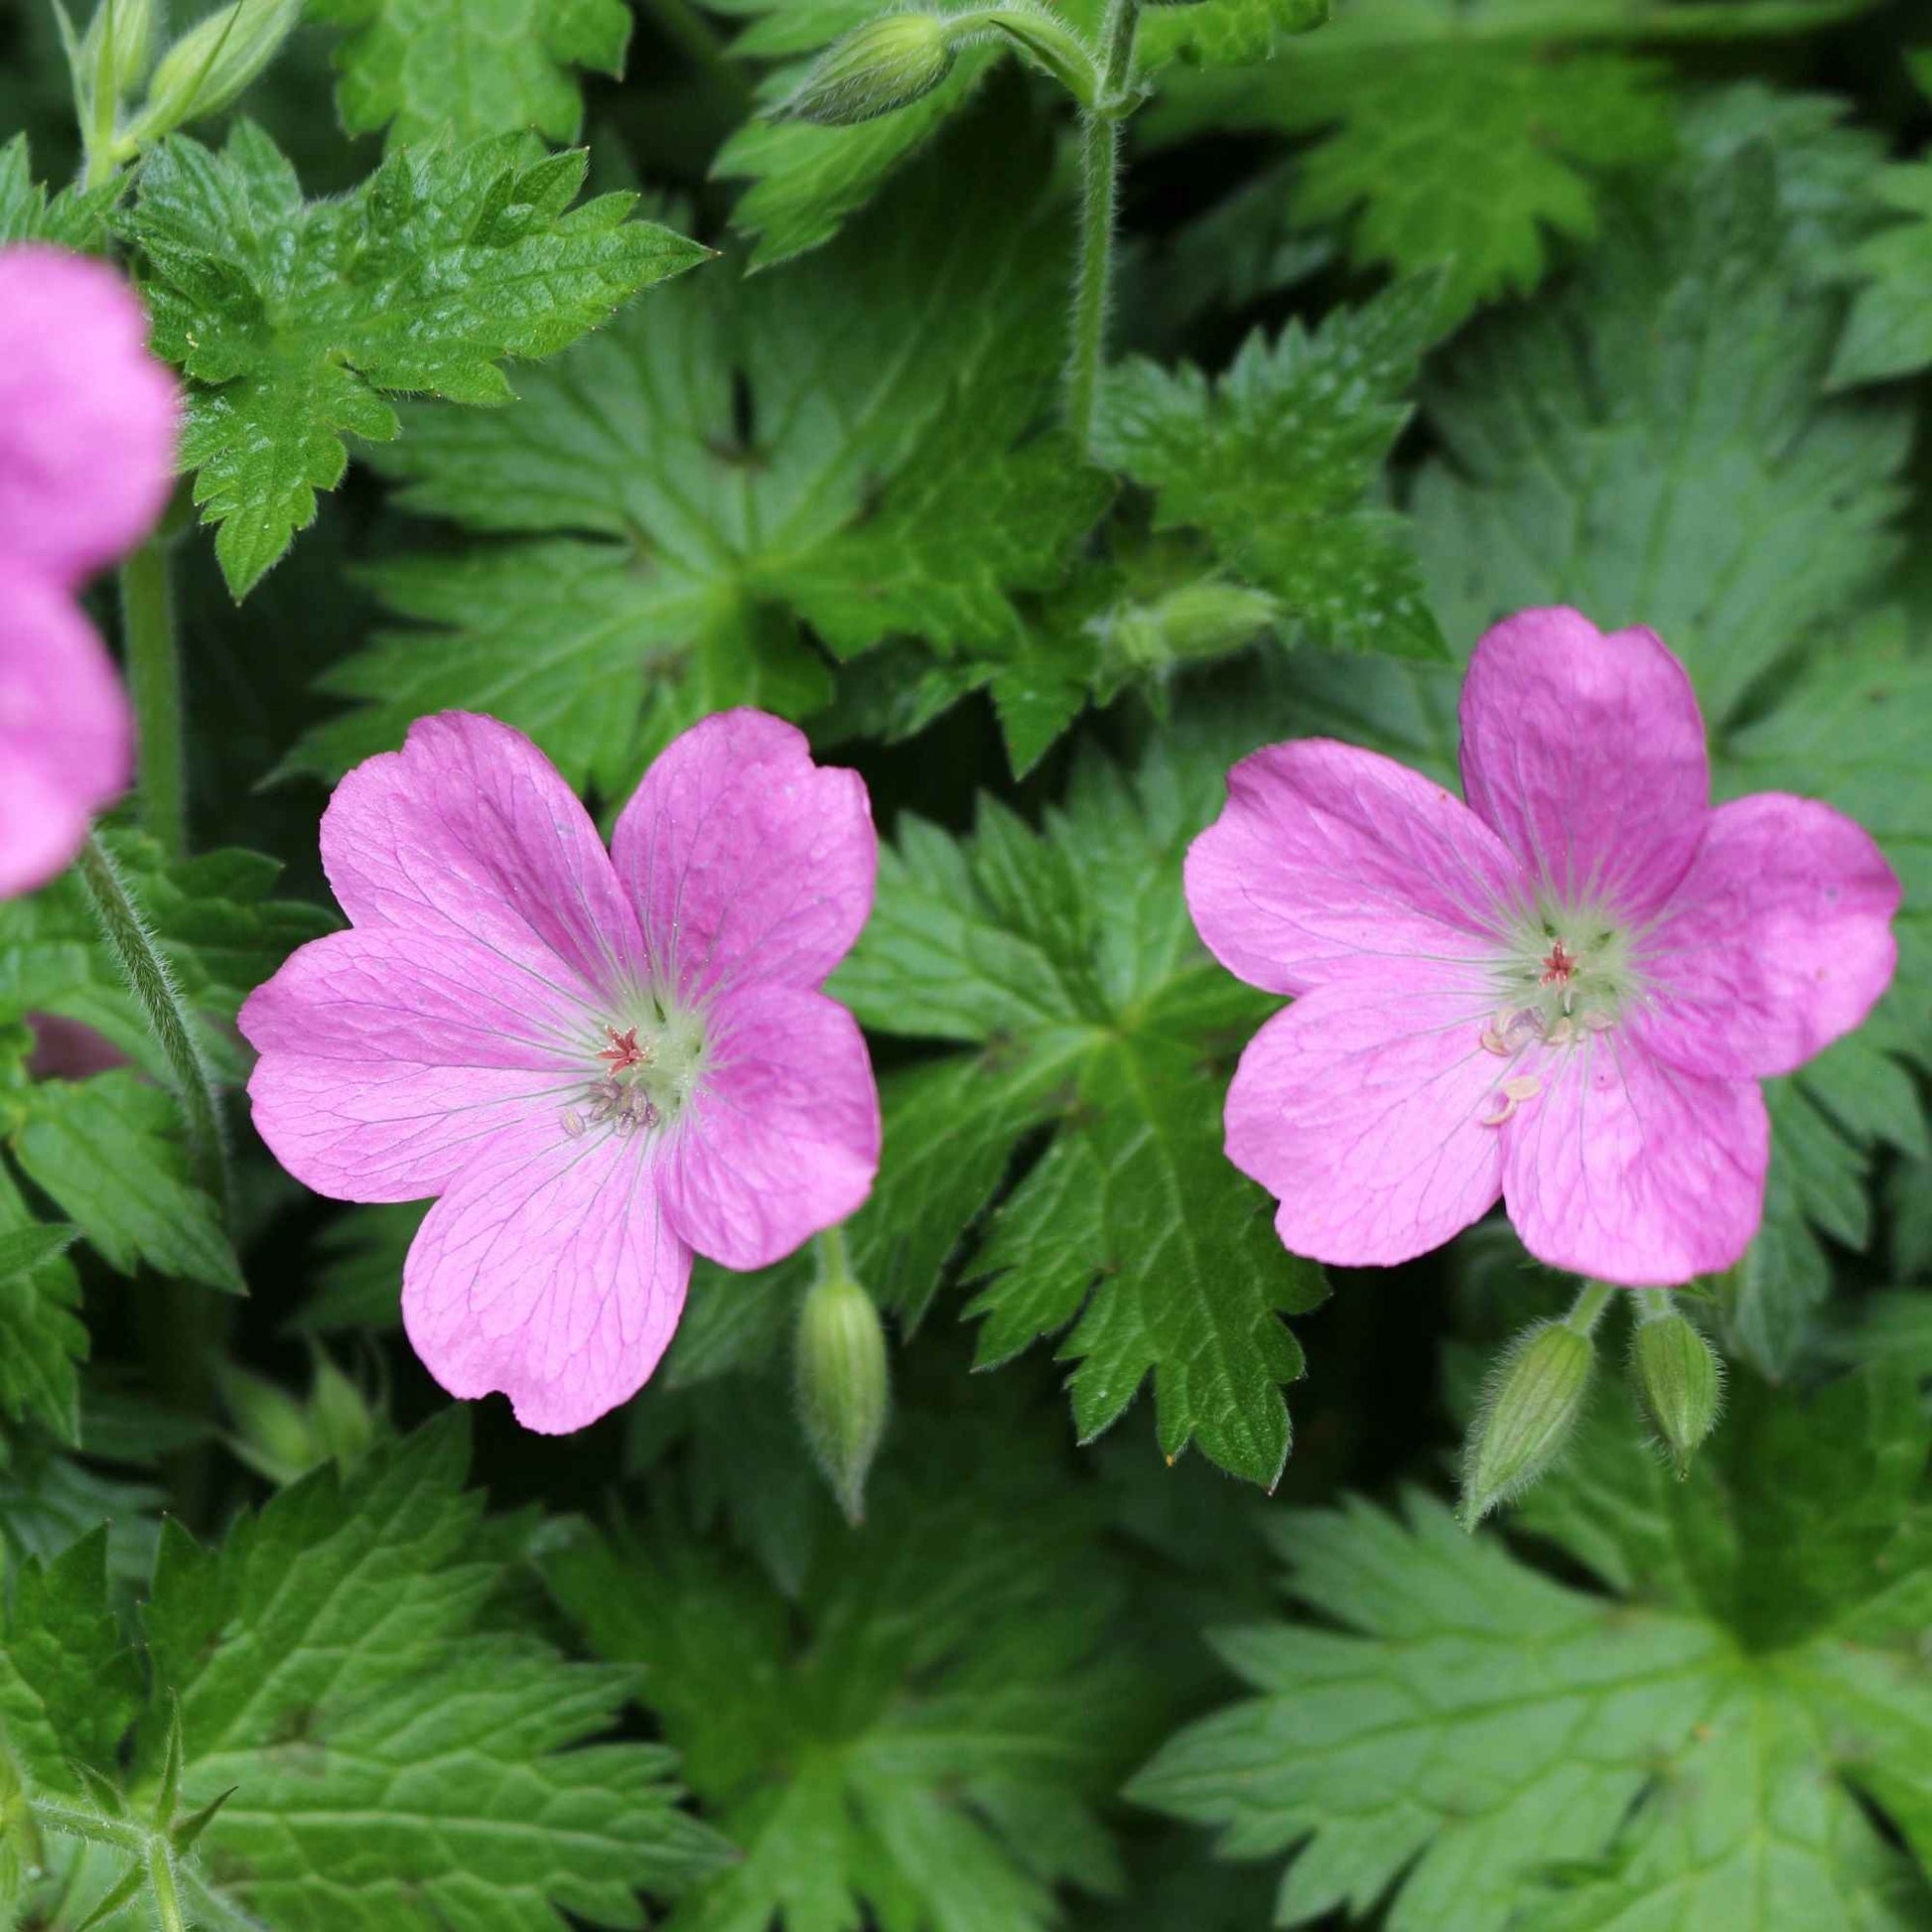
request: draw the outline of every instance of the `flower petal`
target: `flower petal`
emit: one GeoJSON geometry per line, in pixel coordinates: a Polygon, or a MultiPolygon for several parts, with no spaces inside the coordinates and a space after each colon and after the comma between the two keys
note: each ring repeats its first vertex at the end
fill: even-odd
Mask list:
{"type": "Polygon", "coordinates": [[[1862,1023],[1890,983],[1898,952],[1890,925],[1901,900],[1898,881],[1872,838],[1857,823],[1824,803],[1769,792],[1726,803],[1711,815],[1703,842],[1664,918],[1646,939],[1640,958],[1659,995],[1642,1025],[1646,1041],[1660,1055],[1689,1070],[1729,1077],[1787,1074],[1862,1023]]]}
{"type": "Polygon", "coordinates": [[[492,1136],[531,1121],[547,1122],[551,1137],[563,1139],[563,1112],[588,1083],[584,1067],[595,1065],[596,1027],[584,1010],[506,966],[489,948],[455,935],[379,927],[331,935],[302,947],[243,1005],[238,1025],[261,1055],[248,1084],[256,1128],[283,1166],[307,1185],[334,1198],[372,1201],[419,1199],[441,1192],[469,1168],[492,1136]]]}
{"type": "Polygon", "coordinates": [[[524,1427],[548,1435],[580,1430],[629,1398],[651,1375],[676,1329],[688,1282],[692,1255],[661,1215],[653,1165],[642,1142],[601,1129],[573,1141],[535,1122],[495,1140],[427,1215],[404,1265],[403,1316],[411,1343],[429,1371],[451,1395],[468,1399],[501,1391],[524,1427]]]}
{"type": "Polygon", "coordinates": [[[1755,1081],[1707,1078],[1664,1064],[1624,1029],[1617,1029],[1570,1048],[1533,1047],[1519,1064],[1522,1073],[1542,1079],[1544,1090],[1504,1126],[1504,1192],[1510,1217],[1531,1254],[1551,1266],[1628,1286],[1677,1286],[1700,1274],[1721,1271],[1740,1259],[1760,1224],[1769,1152],[1768,1115],[1755,1081]]]}
{"type": "Polygon", "coordinates": [[[1388,1265],[1435,1249],[1487,1211],[1501,1191],[1502,1152],[1496,1127],[1482,1125],[1508,1066],[1479,1044],[1488,1014],[1485,988],[1465,977],[1439,975],[1434,985],[1379,983],[1319,987],[1268,1022],[1245,1050],[1229,1093],[1226,1111],[1227,1157],[1279,1198],[1276,1226],[1285,1245],[1297,1253],[1338,1265],[1388,1265]]]}
{"type": "Polygon", "coordinates": [[[175,380],[147,348],[146,313],[126,281],[105,264],[40,244],[0,248],[0,551],[66,587],[133,547],[158,521],[173,485],[179,402],[175,380]]]}
{"type": "Polygon", "coordinates": [[[71,861],[86,836],[90,816],[120,793],[131,775],[131,727],[127,703],[104,648],[69,595],[37,572],[0,558],[0,898],[40,887],[71,861]]]}
{"type": "Polygon", "coordinates": [[[872,908],[878,854],[867,789],[857,772],[814,764],[806,737],[791,725],[753,709],[715,714],[683,734],[655,760],[618,822],[612,847],[617,869],[637,907],[658,973],[684,999],[747,980],[815,989],[851,949],[872,908]]]}
{"type": "Polygon", "coordinates": [[[359,927],[386,926],[473,937],[493,951],[533,998],[606,992],[641,973],[644,959],[636,923],[589,813],[547,759],[523,734],[488,717],[447,712],[415,721],[402,751],[371,758],[343,777],[322,820],[322,856],[331,884],[344,909],[359,927]]]}
{"type": "Polygon", "coordinates": [[[1655,633],[1641,627],[1605,634],[1575,611],[1559,608],[1524,612],[1491,628],[1476,646],[1460,699],[1462,774],[1467,801],[1564,904],[1599,903],[1638,919],[1659,910],[1693,859],[1710,799],[1704,726],[1689,677],[1655,633]]]}
{"type": "Polygon", "coordinates": [[[863,1035],[848,1010],[818,992],[761,984],[721,997],[710,1009],[711,1048],[717,1061],[667,1149],[660,1182],[667,1219],[696,1250],[736,1270],[760,1268],[791,1252],[812,1234],[845,1219],[868,1198],[879,1162],[882,1135],[879,1099],[863,1035]]]}
{"type": "Polygon", "coordinates": [[[1323,739],[1269,747],[1238,762],[1229,773],[1227,802],[1218,820],[1192,843],[1185,865],[1188,909],[1205,944],[1236,976],[1273,992],[1298,993],[1348,978],[1388,979],[1391,959],[1480,963],[1494,955],[1494,936],[1507,913],[1530,897],[1522,872],[1495,834],[1444,787],[1379,755],[1323,739]]]}

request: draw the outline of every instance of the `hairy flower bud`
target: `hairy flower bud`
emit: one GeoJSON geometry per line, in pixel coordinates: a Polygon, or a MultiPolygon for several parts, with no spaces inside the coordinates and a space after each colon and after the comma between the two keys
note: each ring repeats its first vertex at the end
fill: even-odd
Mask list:
{"type": "Polygon", "coordinates": [[[803,1303],[796,1336],[795,1379],[800,1422],[812,1452],[847,1517],[855,1525],[862,1520],[866,1478],[884,1433],[890,1404],[889,1369],[883,1324],[871,1295],[840,1267],[823,1272],[803,1303]]]}
{"type": "Polygon", "coordinates": [[[1560,1319],[1531,1325],[1515,1339],[1493,1367],[1479,1411],[1466,1439],[1463,1458],[1461,1520],[1471,1529],[1497,1505],[1529,1487],[1548,1469],[1566,1446],[1583,1409],[1593,1365],[1594,1347],[1587,1332],[1560,1319]]]}
{"type": "Polygon", "coordinates": [[[1151,603],[1123,606],[1106,621],[1115,651],[1126,664],[1139,668],[1157,668],[1218,656],[1245,645],[1279,619],[1282,607],[1272,595],[1237,583],[1208,578],[1176,589],[1151,603]]]}
{"type": "Polygon", "coordinates": [[[890,112],[926,95],[944,79],[955,61],[947,22],[932,13],[909,11],[884,14],[839,39],[819,58],[796,90],[776,110],[783,117],[836,126],[854,125],[890,112]]]}
{"type": "Polygon", "coordinates": [[[1691,1456],[1716,1425],[1722,1402],[1723,1374],[1720,1359],[1700,1329],[1682,1313],[1673,1310],[1657,1318],[1639,1321],[1631,1341],[1631,1366],[1646,1409],[1672,1456],[1680,1478],[1687,1474],[1691,1456]]]}
{"type": "Polygon", "coordinates": [[[174,128],[216,113],[232,103],[270,63],[301,16],[302,0],[235,0],[202,21],[168,49],[157,68],[140,119],[141,138],[148,141],[174,128]]]}
{"type": "Polygon", "coordinates": [[[95,95],[119,101],[140,81],[151,58],[158,20],[157,0],[99,0],[81,43],[79,66],[95,95]]]}

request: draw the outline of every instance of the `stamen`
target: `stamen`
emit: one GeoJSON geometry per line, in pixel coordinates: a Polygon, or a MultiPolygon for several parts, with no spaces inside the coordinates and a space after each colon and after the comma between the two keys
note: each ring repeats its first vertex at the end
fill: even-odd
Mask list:
{"type": "Polygon", "coordinates": [[[1538,1096],[1543,1091],[1543,1084],[1537,1076],[1524,1074],[1512,1076],[1501,1082],[1498,1090],[1499,1106],[1494,1114],[1482,1117],[1478,1124],[1487,1127],[1498,1127],[1514,1117],[1520,1104],[1538,1096]]]}
{"type": "Polygon", "coordinates": [[[586,1131],[585,1119],[573,1109],[565,1109],[562,1115],[562,1125],[567,1136],[572,1139],[581,1139],[586,1131]]]}

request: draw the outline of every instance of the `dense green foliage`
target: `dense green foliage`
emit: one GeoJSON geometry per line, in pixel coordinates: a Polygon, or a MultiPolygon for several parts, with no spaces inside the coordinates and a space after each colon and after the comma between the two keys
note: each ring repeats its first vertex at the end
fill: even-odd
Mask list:
{"type": "MultiPolygon", "coordinates": [[[[152,56],[78,91],[39,0],[0,17],[0,236],[111,256],[135,279],[187,399],[182,487],[163,533],[180,626],[189,837],[141,784],[102,824],[97,863],[133,908],[115,946],[82,871],[0,905],[0,1923],[50,1932],[1258,1932],[1270,1923],[1419,1932],[1912,1932],[1932,1919],[1932,48],[1899,0],[1251,0],[954,9],[935,85],[853,126],[795,111],[815,63],[880,9],[852,0],[316,0],[238,97],[153,119],[152,56]],[[1769,1089],[1774,1145],[1764,1226],[1741,1264],[1678,1298],[1728,1364],[1722,1417],[1679,1482],[1633,1397],[1618,1307],[1577,1441],[1543,1483],[1473,1536],[1449,1512],[1449,1453],[1499,1342],[1573,1294],[1494,1220],[1402,1270],[1332,1274],[1282,1248],[1266,1194],[1224,1159],[1222,1105],[1240,1047],[1281,1003],[1229,977],[1196,940],[1179,872],[1238,756],[1293,736],[1372,746],[1453,786],[1461,665],[1499,616],[1551,602],[1663,634],[1698,687],[1719,790],[1824,797],[1868,826],[1905,886],[1897,980],[1867,1027],[1769,1089]],[[834,1502],[795,1414],[793,1336],[823,1249],[742,1277],[701,1260],[677,1341],[641,1395],[579,1439],[523,1436],[498,1400],[456,1414],[401,1334],[398,1283],[423,1207],[319,1201],[248,1131],[239,1005],[296,947],[337,927],[314,836],[329,785],[434,710],[484,711],[529,733],[606,825],[673,737],[736,705],[777,712],[868,778],[883,845],[875,914],[830,988],[867,1030],[886,1119],[880,1177],[836,1250],[887,1324],[894,1398],[878,1464],[834,1502]],[[1100,311],[1075,292],[1075,243],[1113,163],[1079,89],[1124,124],[1120,227],[1100,311]],[[1081,315],[1108,323],[1080,423],[1081,315]]],[[[108,584],[88,608],[132,662],[108,584]]]]}

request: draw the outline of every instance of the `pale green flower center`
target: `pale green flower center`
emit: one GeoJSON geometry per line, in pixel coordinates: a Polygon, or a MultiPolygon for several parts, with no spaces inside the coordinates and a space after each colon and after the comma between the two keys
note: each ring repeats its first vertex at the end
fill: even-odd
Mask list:
{"type": "Polygon", "coordinates": [[[1513,1052],[1534,1039],[1552,1045],[1570,1044],[1614,1027],[1640,988],[1629,929],[1615,915],[1598,906],[1561,907],[1545,901],[1510,931],[1497,973],[1498,1010],[1484,1040],[1493,1035],[1513,1052]]]}
{"type": "Polygon", "coordinates": [[[594,1127],[609,1127],[622,1137],[674,1123],[688,1104],[707,1065],[707,1044],[700,1014],[678,1007],[660,996],[646,994],[626,1003],[623,1011],[605,1027],[606,1043],[596,1049],[597,1070],[578,1105],[565,1110],[565,1129],[575,1138],[594,1127]]]}

